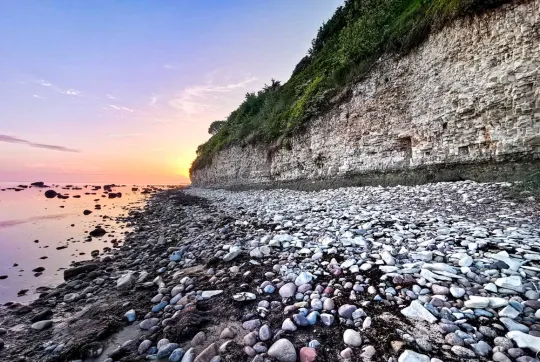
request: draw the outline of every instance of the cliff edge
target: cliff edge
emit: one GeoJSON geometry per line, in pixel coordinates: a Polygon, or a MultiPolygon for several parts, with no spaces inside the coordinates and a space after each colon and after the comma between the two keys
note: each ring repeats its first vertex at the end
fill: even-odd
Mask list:
{"type": "Polygon", "coordinates": [[[223,143],[209,154],[203,145],[190,172],[193,185],[211,187],[260,187],[296,184],[329,186],[333,185],[406,183],[473,178],[477,180],[510,180],[530,171],[540,164],[540,0],[507,2],[477,14],[454,19],[440,30],[430,33],[423,42],[405,53],[384,53],[359,80],[345,86],[329,100],[319,113],[314,113],[293,132],[284,132],[274,139],[254,142],[250,135],[223,143]]]}

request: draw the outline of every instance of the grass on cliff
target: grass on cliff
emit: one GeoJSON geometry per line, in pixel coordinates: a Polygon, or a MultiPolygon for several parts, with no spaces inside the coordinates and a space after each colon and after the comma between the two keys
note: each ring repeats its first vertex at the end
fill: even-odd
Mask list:
{"type": "Polygon", "coordinates": [[[229,115],[223,127],[204,144],[197,149],[197,159],[193,162],[191,170],[199,169],[211,164],[213,156],[222,149],[232,144],[246,145],[252,143],[280,141],[286,147],[288,137],[303,131],[308,120],[328,108],[332,99],[349,85],[361,79],[384,53],[405,53],[421,43],[431,31],[440,28],[454,18],[476,13],[508,1],[504,0],[346,0],[343,6],[339,7],[331,18],[321,26],[307,54],[296,66],[290,79],[284,84],[274,81],[258,92],[247,93],[244,102],[229,115]]]}

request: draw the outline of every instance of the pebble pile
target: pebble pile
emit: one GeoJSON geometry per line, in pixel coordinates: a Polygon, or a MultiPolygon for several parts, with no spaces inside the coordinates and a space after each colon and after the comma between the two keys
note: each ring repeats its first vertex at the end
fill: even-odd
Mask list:
{"type": "MultiPolygon", "coordinates": [[[[125,246],[114,254],[103,256],[99,263],[109,265],[107,275],[97,272],[91,282],[93,287],[121,299],[123,309],[119,316],[126,326],[136,326],[138,336],[113,347],[98,343],[86,356],[100,361],[167,360],[172,362],[263,361],[295,362],[328,361],[371,361],[428,362],[468,360],[534,362],[540,348],[540,227],[538,203],[532,199],[521,201],[505,197],[512,185],[460,182],[434,184],[411,187],[334,189],[308,193],[288,190],[233,192],[192,188],[178,193],[163,193],[150,202],[133,242],[126,240],[125,246]],[[145,311],[131,299],[134,292],[146,297],[145,311]],[[177,203],[182,196],[206,201],[177,203]]],[[[44,344],[44,355],[53,360],[77,343],[72,340],[55,340],[55,334],[44,344]]],[[[62,294],[60,305],[95,303],[97,292],[89,297],[86,289],[62,294]]],[[[57,322],[44,317],[31,324],[31,328],[43,334],[57,322]]],[[[10,340],[0,340],[0,349],[9,349],[10,340]]]]}

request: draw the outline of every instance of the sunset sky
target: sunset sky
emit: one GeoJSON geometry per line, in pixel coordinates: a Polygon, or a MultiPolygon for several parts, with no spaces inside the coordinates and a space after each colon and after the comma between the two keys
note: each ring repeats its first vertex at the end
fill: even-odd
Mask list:
{"type": "Polygon", "coordinates": [[[246,92],[258,90],[272,79],[287,80],[295,65],[307,51],[320,25],[330,17],[342,0],[162,0],[158,1],[98,0],[87,1],[71,0],[8,0],[0,2],[0,55],[0,181],[163,183],[188,182],[188,171],[197,147],[209,137],[207,130],[212,121],[225,118],[242,100],[246,92]]]}

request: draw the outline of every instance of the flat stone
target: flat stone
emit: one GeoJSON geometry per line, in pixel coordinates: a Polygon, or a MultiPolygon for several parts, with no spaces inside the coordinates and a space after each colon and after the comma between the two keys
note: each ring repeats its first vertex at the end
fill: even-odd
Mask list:
{"type": "Polygon", "coordinates": [[[427,269],[422,269],[420,272],[420,276],[421,276],[430,282],[435,283],[439,281],[451,281],[452,279],[448,277],[436,274],[431,271],[427,269]]]}
{"type": "Polygon", "coordinates": [[[495,285],[499,287],[516,291],[520,293],[524,291],[524,288],[522,284],[522,280],[520,276],[511,276],[507,277],[499,278],[495,281],[495,285]]]}
{"type": "Polygon", "coordinates": [[[457,270],[453,267],[447,264],[443,263],[425,263],[421,268],[433,271],[442,271],[447,272],[452,274],[456,274],[457,270]]]}
{"type": "Polygon", "coordinates": [[[42,330],[50,328],[52,326],[53,322],[52,320],[43,320],[33,323],[31,326],[32,329],[37,330],[42,330]]]}
{"type": "Polygon", "coordinates": [[[426,321],[430,323],[435,323],[438,319],[432,314],[417,300],[413,300],[410,305],[410,306],[403,309],[401,311],[402,314],[409,318],[416,320],[426,321]]]}
{"type": "Polygon", "coordinates": [[[531,336],[531,335],[516,330],[508,332],[506,336],[511,339],[521,348],[530,348],[533,352],[538,353],[540,350],[540,337],[531,336]]]}
{"type": "Polygon", "coordinates": [[[492,254],[488,255],[490,257],[494,259],[502,261],[508,265],[510,269],[516,271],[523,265],[524,261],[516,259],[509,257],[509,255],[506,251],[502,251],[496,254],[492,254]]]}
{"type": "Polygon", "coordinates": [[[231,261],[240,255],[242,251],[241,249],[237,249],[237,250],[232,251],[226,254],[223,258],[224,261],[227,262],[231,261]]]}
{"type": "Polygon", "coordinates": [[[510,306],[506,306],[506,307],[499,311],[499,313],[498,313],[500,317],[505,317],[509,318],[514,319],[520,314],[520,312],[510,306]]]}
{"type": "Polygon", "coordinates": [[[203,291],[201,295],[202,298],[205,299],[209,299],[215,296],[219,295],[223,293],[223,290],[212,290],[208,291],[203,291]]]}
{"type": "Polygon", "coordinates": [[[254,293],[246,292],[242,292],[234,294],[232,298],[236,301],[251,301],[256,299],[256,295],[254,293]]]}
{"type": "Polygon", "coordinates": [[[506,298],[496,297],[489,297],[489,307],[494,308],[500,308],[505,306],[508,305],[508,300],[504,299],[506,298]]]}
{"type": "Polygon", "coordinates": [[[398,362],[430,362],[430,358],[426,355],[420,354],[416,352],[410,350],[406,350],[398,357],[398,362]]]}
{"type": "Polygon", "coordinates": [[[469,299],[464,302],[465,307],[470,308],[485,308],[489,306],[490,301],[488,297],[472,296],[470,296],[469,299]]]}
{"type": "Polygon", "coordinates": [[[515,322],[513,319],[502,317],[499,319],[501,323],[502,322],[509,331],[520,331],[525,333],[529,332],[529,327],[526,326],[522,324],[515,322]]]}

